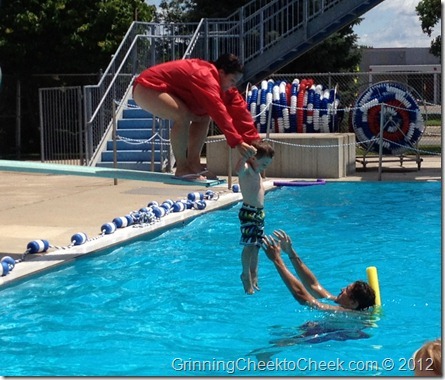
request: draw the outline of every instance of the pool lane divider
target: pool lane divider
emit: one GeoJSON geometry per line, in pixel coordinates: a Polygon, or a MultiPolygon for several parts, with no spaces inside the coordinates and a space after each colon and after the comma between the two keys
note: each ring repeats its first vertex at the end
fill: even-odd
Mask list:
{"type": "Polygon", "coordinates": [[[28,161],[0,160],[0,171],[22,172],[81,176],[109,178],[158,182],[167,184],[203,186],[208,187],[219,185],[227,181],[223,179],[195,180],[185,179],[183,180],[168,173],[162,173],[112,168],[104,168],[87,166],[60,164],[56,164],[28,161]]]}
{"type": "MultiPolygon", "coordinates": [[[[146,206],[142,207],[138,210],[132,211],[127,215],[114,218],[112,222],[107,222],[101,225],[99,235],[90,239],[85,232],[79,232],[71,236],[70,245],[60,247],[52,245],[48,240],[44,239],[33,240],[27,244],[26,251],[22,254],[21,258],[16,260],[9,256],[3,257],[0,261],[0,277],[6,276],[14,269],[16,264],[25,261],[28,254],[46,253],[51,248],[58,250],[68,250],[75,246],[79,246],[107,235],[115,233],[117,229],[122,229],[128,227],[145,227],[160,222],[163,217],[171,213],[177,213],[189,210],[204,210],[207,206],[207,202],[212,201],[216,201],[221,197],[219,193],[209,189],[204,192],[197,191],[188,193],[187,198],[180,199],[176,201],[168,199],[160,204],[155,201],[150,201],[146,206]]],[[[232,192],[239,193],[239,185],[233,185],[232,192]]]]}

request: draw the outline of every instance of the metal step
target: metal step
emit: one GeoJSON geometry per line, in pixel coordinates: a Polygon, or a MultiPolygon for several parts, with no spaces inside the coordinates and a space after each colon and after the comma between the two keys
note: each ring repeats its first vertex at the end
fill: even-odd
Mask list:
{"type": "Polygon", "coordinates": [[[153,120],[153,118],[131,118],[127,119],[123,118],[125,119],[119,119],[117,122],[117,128],[120,129],[135,129],[139,128],[144,129],[150,129],[154,126],[159,129],[160,125],[160,124],[159,120],[153,120]]]}
{"type": "Polygon", "coordinates": [[[123,110],[123,118],[153,118],[153,115],[149,112],[146,111],[142,109],[136,108],[129,108],[123,110]]]}
{"type": "MultiPolygon", "coordinates": [[[[156,162],[155,161],[153,171],[151,163],[147,162],[118,162],[117,164],[117,168],[121,169],[147,171],[162,172],[163,168],[163,166],[160,162],[156,162]]],[[[114,168],[114,166],[113,162],[101,162],[96,165],[97,167],[110,168],[114,168]]]]}
{"type": "MultiPolygon", "coordinates": [[[[147,150],[146,152],[141,150],[137,151],[127,150],[120,150],[116,152],[117,162],[132,162],[130,161],[140,162],[146,161],[147,162],[151,162],[152,158],[152,152],[147,150]]],[[[114,162],[114,151],[104,151],[101,155],[101,162],[114,162]]],[[[159,150],[154,150],[154,161],[160,161],[163,153],[159,150]]]]}
{"type": "MultiPolygon", "coordinates": [[[[116,140],[116,150],[123,150],[130,151],[128,150],[139,151],[151,151],[153,144],[155,149],[160,151],[161,145],[163,149],[167,149],[168,145],[167,143],[161,143],[158,141],[151,142],[136,143],[128,142],[124,140],[116,140]]],[[[114,145],[112,140],[108,140],[106,146],[106,151],[113,151],[114,147],[112,146],[114,145]]]]}
{"type": "Polygon", "coordinates": [[[125,138],[144,141],[148,140],[153,136],[152,131],[148,129],[118,129],[116,132],[118,136],[121,136],[125,138]]]}

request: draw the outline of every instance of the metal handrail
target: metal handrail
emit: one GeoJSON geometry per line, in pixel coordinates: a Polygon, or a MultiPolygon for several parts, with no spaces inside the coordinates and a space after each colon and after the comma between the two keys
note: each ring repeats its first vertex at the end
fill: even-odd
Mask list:
{"type": "MultiPolygon", "coordinates": [[[[186,23],[174,24],[133,22],[97,86],[84,86],[85,117],[87,149],[87,158],[91,157],[92,152],[96,147],[100,139],[96,135],[102,135],[112,119],[111,111],[110,93],[114,92],[120,80],[128,84],[123,77],[133,78],[133,76],[147,67],[169,60],[184,58],[200,58],[214,61],[223,52],[230,52],[236,54],[244,64],[249,63],[251,70],[253,62],[258,59],[264,64],[263,53],[286,54],[283,50],[278,53],[274,49],[282,39],[285,42],[283,48],[287,46],[286,38],[293,32],[301,30],[300,38],[307,36],[308,21],[316,18],[326,11],[341,3],[348,3],[352,0],[252,0],[224,19],[201,19],[199,23],[186,23]],[[146,43],[139,46],[143,36],[146,43]]],[[[252,75],[251,71],[247,74],[252,75]]]]}

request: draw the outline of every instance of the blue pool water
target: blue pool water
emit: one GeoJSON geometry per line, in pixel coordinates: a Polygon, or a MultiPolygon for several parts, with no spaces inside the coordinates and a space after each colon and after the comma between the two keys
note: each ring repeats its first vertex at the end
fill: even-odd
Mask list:
{"type": "Polygon", "coordinates": [[[369,316],[322,313],[301,306],[293,299],[264,252],[260,253],[260,291],[252,296],[244,295],[240,281],[240,259],[238,205],[201,216],[185,226],[172,229],[161,234],[79,259],[54,271],[31,278],[1,291],[0,353],[2,360],[1,376],[156,376],[274,375],[335,376],[411,376],[411,354],[422,344],[441,335],[441,183],[329,183],[324,186],[282,188],[266,194],[266,232],[271,233],[274,228],[284,229],[290,234],[298,252],[326,288],[336,295],[343,286],[357,279],[366,280],[366,267],[378,267],[383,307],[379,313],[369,316]]]}

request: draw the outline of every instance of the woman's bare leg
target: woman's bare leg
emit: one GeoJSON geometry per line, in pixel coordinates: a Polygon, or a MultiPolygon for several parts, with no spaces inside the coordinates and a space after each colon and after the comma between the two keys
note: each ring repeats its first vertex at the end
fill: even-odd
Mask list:
{"type": "MultiPolygon", "coordinates": [[[[133,92],[133,97],[136,103],[142,108],[161,118],[174,121],[171,132],[171,140],[172,148],[176,161],[176,170],[175,175],[180,176],[197,173],[201,172],[190,165],[190,161],[187,157],[187,150],[192,149],[192,158],[196,159],[194,156],[197,149],[196,144],[198,144],[204,129],[207,136],[209,117],[204,117],[207,122],[207,127],[202,126],[190,134],[190,123],[194,120],[199,120],[201,123],[201,118],[192,114],[182,100],[173,95],[157,91],[137,85],[133,92]],[[193,140],[191,144],[189,140],[193,140]]],[[[199,149],[198,160],[202,148],[202,144],[199,149]]],[[[201,142],[203,144],[205,140],[205,135],[201,142]]],[[[201,179],[206,179],[203,177],[197,177],[201,179]]]]}
{"type": "MultiPolygon", "coordinates": [[[[199,121],[192,121],[190,127],[188,147],[187,158],[189,167],[196,173],[199,173],[203,171],[203,167],[201,166],[200,159],[201,154],[208,132],[210,121],[210,116],[203,116],[201,117],[196,117],[200,119],[199,121]]],[[[218,178],[212,172],[206,171],[203,175],[209,179],[213,179],[218,178]]]]}

